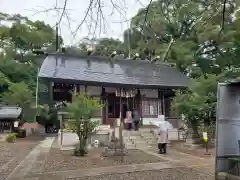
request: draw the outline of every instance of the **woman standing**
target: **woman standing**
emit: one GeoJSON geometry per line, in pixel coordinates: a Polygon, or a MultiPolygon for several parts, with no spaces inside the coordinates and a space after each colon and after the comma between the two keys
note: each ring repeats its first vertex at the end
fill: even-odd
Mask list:
{"type": "Polygon", "coordinates": [[[132,111],[131,111],[128,109],[126,113],[125,124],[126,122],[127,128],[130,132],[132,128],[132,111]]]}
{"type": "Polygon", "coordinates": [[[133,109],[133,119],[134,129],[136,132],[139,128],[139,124],[140,118],[138,111],[135,109],[133,109]]]}

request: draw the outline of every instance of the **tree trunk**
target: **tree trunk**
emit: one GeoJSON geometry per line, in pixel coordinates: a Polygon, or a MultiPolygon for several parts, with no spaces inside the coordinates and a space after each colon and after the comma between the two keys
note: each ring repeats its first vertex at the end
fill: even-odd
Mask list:
{"type": "Polygon", "coordinates": [[[84,156],[85,154],[84,138],[81,136],[79,136],[79,146],[77,147],[76,148],[74,152],[74,155],[79,156],[84,156]]]}
{"type": "Polygon", "coordinates": [[[81,137],[80,141],[79,154],[80,156],[84,156],[85,154],[85,147],[84,138],[81,137]]]}

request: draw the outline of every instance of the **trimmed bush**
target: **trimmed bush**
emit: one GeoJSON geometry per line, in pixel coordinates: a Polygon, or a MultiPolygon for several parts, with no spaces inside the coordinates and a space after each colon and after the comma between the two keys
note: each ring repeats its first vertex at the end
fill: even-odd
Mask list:
{"type": "Polygon", "coordinates": [[[15,133],[10,133],[12,134],[8,134],[6,138],[6,141],[10,143],[12,143],[16,141],[16,138],[17,134],[15,133]]]}

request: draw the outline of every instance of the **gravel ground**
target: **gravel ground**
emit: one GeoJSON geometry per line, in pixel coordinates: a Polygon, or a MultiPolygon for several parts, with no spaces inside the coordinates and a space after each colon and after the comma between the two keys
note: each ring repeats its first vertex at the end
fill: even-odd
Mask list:
{"type": "Polygon", "coordinates": [[[126,156],[124,156],[124,161],[122,164],[120,156],[116,156],[102,157],[101,155],[104,150],[99,148],[100,149],[94,149],[89,152],[85,157],[77,157],[73,156],[73,152],[72,150],[68,151],[60,151],[60,149],[55,147],[57,146],[56,145],[57,141],[55,141],[49,153],[44,166],[43,172],[50,172],[57,171],[72,170],[84,168],[93,168],[107,166],[111,166],[129,164],[134,164],[149,163],[165,161],[161,159],[154,156],[138,150],[128,150],[128,152],[126,156]]]}
{"type": "Polygon", "coordinates": [[[129,173],[119,174],[113,174],[105,175],[90,177],[89,177],[69,178],[65,180],[127,180],[176,180],[214,180],[214,177],[207,175],[204,174],[190,168],[175,168],[173,169],[166,169],[155,171],[157,170],[151,171],[145,171],[129,173]]]}
{"type": "MultiPolygon", "coordinates": [[[[181,152],[196,156],[206,158],[208,156],[210,155],[205,155],[206,150],[205,148],[201,146],[196,149],[190,149],[186,146],[184,146],[183,142],[174,142],[171,144],[171,148],[173,148],[181,152]]],[[[210,156],[214,157],[215,155],[215,148],[211,148],[211,150],[210,148],[208,152],[212,155],[210,156]]]]}
{"type": "Polygon", "coordinates": [[[4,180],[28,154],[39,142],[42,138],[36,137],[28,137],[30,138],[22,139],[17,139],[17,142],[15,143],[0,142],[0,180],[4,180]]]}

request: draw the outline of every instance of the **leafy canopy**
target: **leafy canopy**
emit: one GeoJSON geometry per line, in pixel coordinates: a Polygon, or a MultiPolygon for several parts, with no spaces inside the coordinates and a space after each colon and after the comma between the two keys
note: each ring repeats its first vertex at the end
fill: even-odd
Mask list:
{"type": "Polygon", "coordinates": [[[71,120],[69,122],[70,128],[74,131],[80,136],[83,132],[83,134],[87,133],[91,133],[98,124],[98,122],[94,121],[91,119],[95,113],[96,113],[101,109],[102,105],[101,103],[100,103],[98,98],[94,98],[90,96],[86,93],[73,93],[72,102],[67,105],[67,109],[70,114],[71,118],[71,120]]]}

